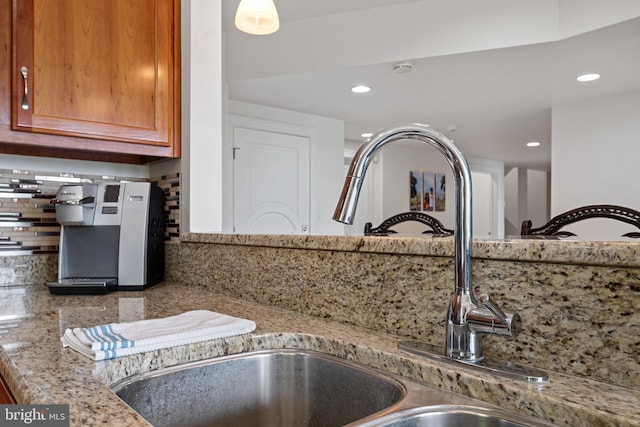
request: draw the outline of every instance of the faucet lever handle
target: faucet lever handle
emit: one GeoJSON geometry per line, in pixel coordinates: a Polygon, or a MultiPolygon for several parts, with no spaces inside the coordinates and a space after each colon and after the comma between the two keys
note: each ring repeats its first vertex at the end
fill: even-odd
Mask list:
{"type": "Polygon", "coordinates": [[[469,326],[473,331],[489,333],[509,336],[513,338],[520,334],[522,328],[520,315],[516,313],[504,313],[492,299],[486,294],[482,294],[478,296],[478,302],[484,307],[476,307],[467,314],[467,319],[469,326]]]}
{"type": "Polygon", "coordinates": [[[488,294],[480,294],[478,299],[486,309],[487,309],[497,318],[502,322],[506,324],[507,322],[507,316],[500,308],[490,297],[488,294]]]}

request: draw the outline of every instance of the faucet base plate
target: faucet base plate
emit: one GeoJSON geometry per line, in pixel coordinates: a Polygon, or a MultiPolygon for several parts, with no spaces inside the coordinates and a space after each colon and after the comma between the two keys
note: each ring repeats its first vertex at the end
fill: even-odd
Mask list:
{"type": "Polygon", "coordinates": [[[450,364],[462,364],[467,366],[474,367],[487,371],[499,376],[515,380],[524,381],[532,383],[543,383],[549,381],[549,376],[545,371],[511,362],[499,360],[490,360],[484,359],[477,361],[468,361],[456,359],[449,357],[444,354],[443,348],[427,343],[412,340],[410,341],[401,341],[398,346],[398,349],[433,360],[450,364]]]}

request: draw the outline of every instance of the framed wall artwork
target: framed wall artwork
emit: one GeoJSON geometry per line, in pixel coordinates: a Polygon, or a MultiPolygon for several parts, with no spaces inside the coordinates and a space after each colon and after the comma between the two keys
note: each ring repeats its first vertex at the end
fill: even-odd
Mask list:
{"type": "Polygon", "coordinates": [[[445,173],[438,173],[418,171],[410,171],[409,176],[409,186],[410,190],[409,203],[409,211],[424,211],[428,212],[439,211],[445,211],[446,207],[445,192],[445,173]]]}

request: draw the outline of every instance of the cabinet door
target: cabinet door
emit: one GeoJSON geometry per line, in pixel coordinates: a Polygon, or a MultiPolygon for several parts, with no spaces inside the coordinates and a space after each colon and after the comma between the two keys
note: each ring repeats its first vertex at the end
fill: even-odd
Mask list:
{"type": "Polygon", "coordinates": [[[174,110],[175,103],[179,101],[178,87],[174,80],[174,14],[180,2],[172,0],[13,0],[13,9],[12,129],[49,134],[67,135],[170,147],[178,137],[177,126],[179,115],[174,110]]]}
{"type": "Polygon", "coordinates": [[[2,375],[0,375],[0,404],[11,404],[15,403],[15,400],[10,392],[2,375]]]}

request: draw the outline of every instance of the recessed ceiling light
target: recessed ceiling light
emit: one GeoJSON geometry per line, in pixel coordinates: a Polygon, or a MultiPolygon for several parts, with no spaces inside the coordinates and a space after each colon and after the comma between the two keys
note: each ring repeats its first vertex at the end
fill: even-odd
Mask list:
{"type": "Polygon", "coordinates": [[[590,73],[588,74],[584,74],[577,77],[577,81],[582,82],[588,82],[596,80],[600,78],[600,74],[594,73],[590,73]]]}
{"type": "Polygon", "coordinates": [[[366,93],[370,91],[372,89],[368,86],[364,85],[358,85],[351,88],[351,91],[355,93],[366,93]]]}
{"type": "Polygon", "coordinates": [[[528,142],[526,145],[529,147],[536,147],[540,146],[541,143],[536,141],[531,141],[533,142],[528,142]]]}
{"type": "Polygon", "coordinates": [[[361,137],[366,138],[368,138],[372,136],[373,134],[374,133],[366,132],[361,134],[361,137]]]}

